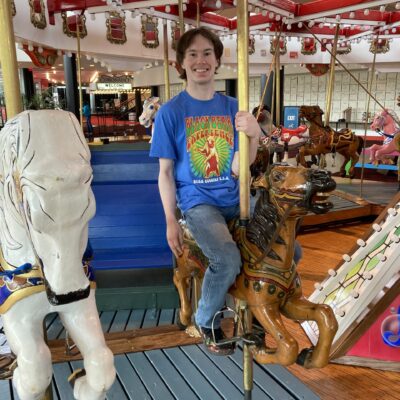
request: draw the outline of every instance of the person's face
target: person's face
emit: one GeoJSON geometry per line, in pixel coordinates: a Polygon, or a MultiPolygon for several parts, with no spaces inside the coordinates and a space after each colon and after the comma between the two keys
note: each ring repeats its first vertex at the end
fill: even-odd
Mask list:
{"type": "Polygon", "coordinates": [[[218,62],[216,58],[214,48],[212,43],[201,35],[197,35],[187,49],[184,56],[182,67],[185,69],[188,83],[206,84],[213,81],[215,72],[218,66],[218,62]]]}

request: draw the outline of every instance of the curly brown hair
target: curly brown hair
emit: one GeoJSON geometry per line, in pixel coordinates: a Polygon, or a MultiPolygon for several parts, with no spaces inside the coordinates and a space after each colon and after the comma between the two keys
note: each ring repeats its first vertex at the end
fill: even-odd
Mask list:
{"type": "MultiPolygon", "coordinates": [[[[179,65],[182,65],[185,56],[185,52],[192,43],[194,39],[199,34],[212,43],[214,50],[215,56],[218,62],[217,69],[220,65],[224,47],[219,37],[208,29],[204,27],[200,27],[193,29],[189,30],[182,35],[179,40],[177,44],[176,55],[176,60],[179,65]]],[[[184,69],[180,76],[181,79],[187,80],[186,72],[184,69]]]]}

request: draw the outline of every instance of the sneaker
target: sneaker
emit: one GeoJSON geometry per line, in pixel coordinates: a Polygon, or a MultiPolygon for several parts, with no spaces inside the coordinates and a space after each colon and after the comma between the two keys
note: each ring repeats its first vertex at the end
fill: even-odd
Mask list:
{"type": "Polygon", "coordinates": [[[226,339],[226,338],[221,328],[214,328],[214,337],[212,329],[208,328],[198,327],[205,346],[208,352],[214,355],[225,356],[233,354],[235,350],[235,343],[223,343],[226,339]],[[215,341],[213,340],[215,335],[215,341]]]}

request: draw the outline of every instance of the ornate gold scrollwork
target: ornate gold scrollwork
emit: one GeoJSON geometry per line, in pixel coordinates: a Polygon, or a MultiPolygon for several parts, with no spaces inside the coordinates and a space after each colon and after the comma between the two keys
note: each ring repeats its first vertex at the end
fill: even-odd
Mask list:
{"type": "Polygon", "coordinates": [[[47,25],[47,23],[45,15],[45,8],[44,1],[42,0],[29,0],[30,10],[30,16],[31,22],[36,28],[41,29],[45,29],[47,25]]]}
{"type": "Polygon", "coordinates": [[[352,48],[350,43],[346,43],[338,46],[336,52],[337,55],[342,55],[349,54],[351,52],[352,48]]]}
{"type": "Polygon", "coordinates": [[[87,34],[86,23],[86,17],[83,15],[75,15],[67,16],[66,12],[62,12],[61,14],[63,21],[63,31],[67,36],[76,38],[77,36],[77,25],[79,22],[79,38],[83,38],[88,35],[87,34]]]}
{"type": "Polygon", "coordinates": [[[384,39],[380,38],[382,39],[373,39],[371,42],[370,46],[369,51],[374,54],[382,54],[387,53],[390,49],[389,39],[384,39]]]}
{"type": "Polygon", "coordinates": [[[156,21],[154,21],[152,17],[148,15],[143,15],[141,20],[142,24],[142,43],[145,47],[150,48],[157,48],[159,44],[158,31],[158,29],[156,21]]]}
{"type": "MultiPolygon", "coordinates": [[[[280,55],[283,55],[287,53],[287,41],[286,37],[284,38],[281,37],[279,40],[279,47],[280,55]]],[[[270,41],[270,52],[271,54],[275,54],[275,51],[278,44],[278,38],[271,38],[270,41]]]]}
{"type": "Polygon", "coordinates": [[[112,43],[117,44],[123,44],[127,41],[126,32],[125,16],[122,16],[118,13],[114,12],[110,12],[109,16],[106,21],[107,31],[107,40],[112,43]]]}

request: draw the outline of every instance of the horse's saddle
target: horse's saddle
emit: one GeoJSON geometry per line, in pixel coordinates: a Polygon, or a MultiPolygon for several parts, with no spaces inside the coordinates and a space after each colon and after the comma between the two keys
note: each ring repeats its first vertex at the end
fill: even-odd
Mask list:
{"type": "MultiPolygon", "coordinates": [[[[281,127],[277,128],[277,130],[282,141],[286,142],[290,141],[293,136],[301,138],[303,135],[308,129],[309,128],[305,125],[300,125],[299,127],[292,129],[284,127],[281,127]]],[[[272,135],[276,135],[274,130],[272,135]]]]}
{"type": "Polygon", "coordinates": [[[350,142],[354,140],[354,134],[351,129],[345,128],[338,131],[336,131],[332,130],[333,133],[331,139],[331,144],[332,146],[336,146],[339,142],[350,141],[350,142]]]}

